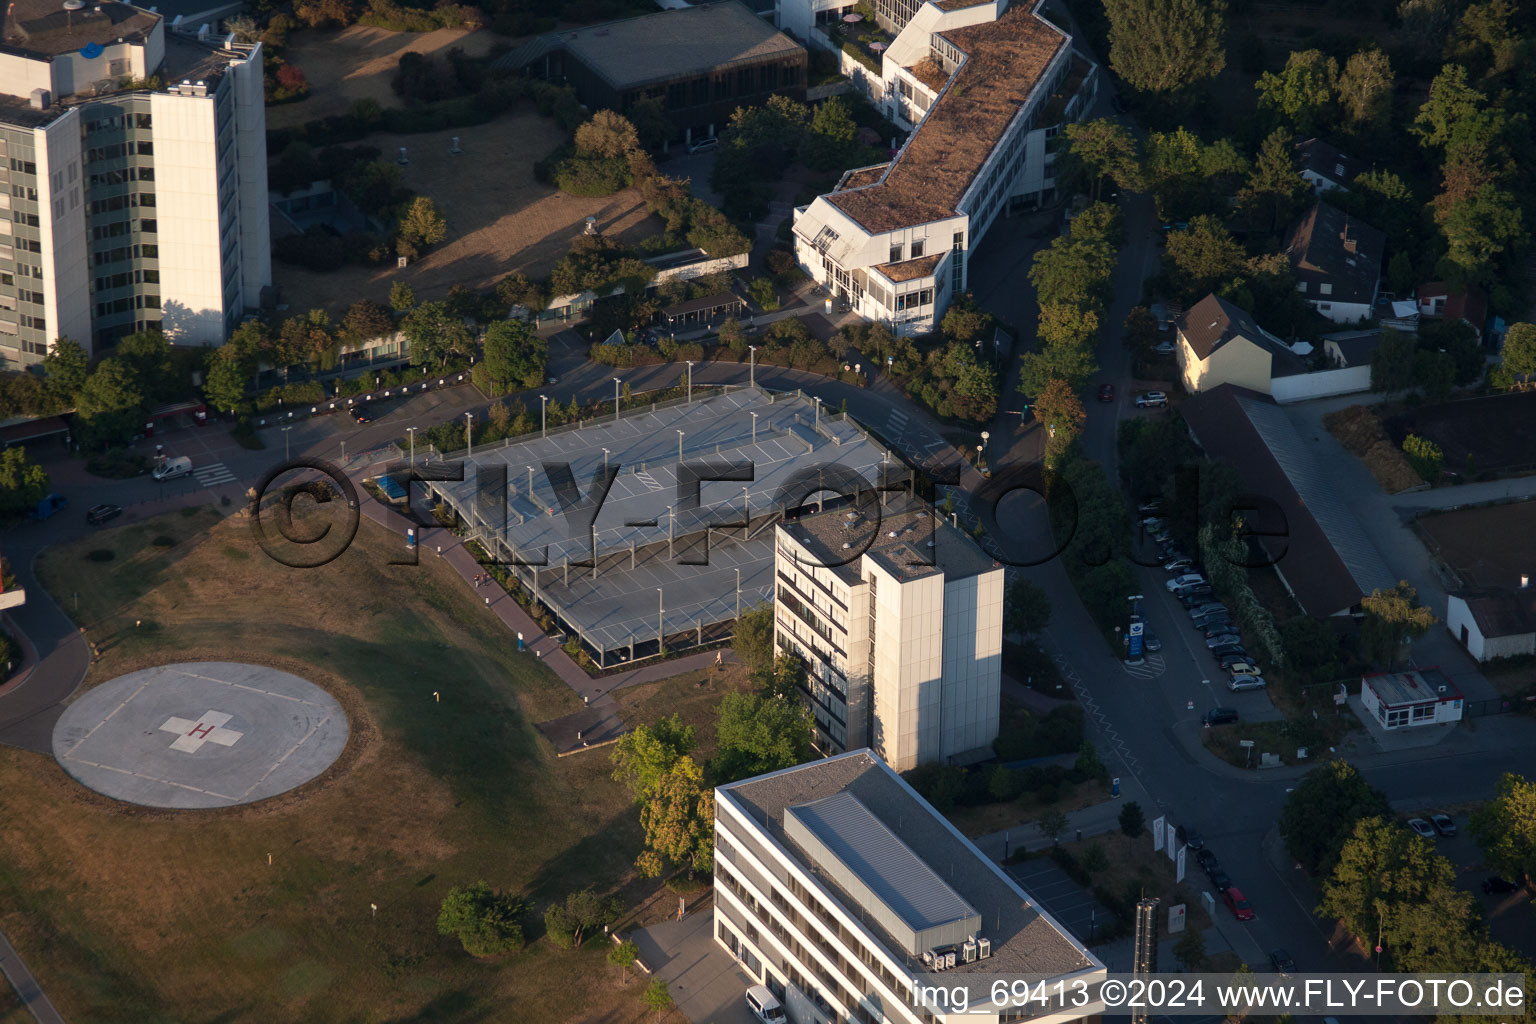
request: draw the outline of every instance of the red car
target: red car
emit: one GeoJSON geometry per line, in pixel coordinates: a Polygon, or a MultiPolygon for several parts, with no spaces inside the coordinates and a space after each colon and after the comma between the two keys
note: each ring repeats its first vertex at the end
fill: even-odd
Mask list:
{"type": "Polygon", "coordinates": [[[1251,905],[1239,888],[1229,887],[1223,892],[1223,899],[1238,921],[1254,920],[1255,914],[1251,905]]]}
{"type": "Polygon", "coordinates": [[[1115,388],[1113,384],[1105,384],[1100,387],[1098,394],[1098,401],[1107,403],[1115,400],[1115,388]]]}

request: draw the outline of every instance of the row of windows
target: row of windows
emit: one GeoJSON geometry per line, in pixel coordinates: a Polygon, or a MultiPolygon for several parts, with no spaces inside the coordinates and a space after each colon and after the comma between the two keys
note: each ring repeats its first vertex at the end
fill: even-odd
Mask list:
{"type": "Polygon", "coordinates": [[[86,163],[94,163],[104,160],[120,158],[131,155],[153,155],[153,142],[149,140],[119,143],[88,149],[86,155],[86,163]]]}
{"type": "Polygon", "coordinates": [[[157,233],[157,219],[141,219],[136,222],[131,220],[121,220],[93,226],[92,231],[92,241],[100,241],[106,239],[120,237],[131,234],[136,226],[138,231],[142,233],[157,233]]]}
{"type": "Polygon", "coordinates": [[[142,244],[102,250],[93,254],[93,265],[100,266],[135,258],[158,259],[158,244],[142,244]]]}
{"type": "Polygon", "coordinates": [[[38,198],[38,193],[35,187],[18,184],[11,185],[11,194],[13,197],[25,199],[36,202],[38,198]]]}
{"type": "Polygon", "coordinates": [[[22,211],[12,209],[12,220],[16,223],[36,227],[40,227],[40,220],[38,214],[29,214],[22,211]]]}
{"type": "Polygon", "coordinates": [[[19,262],[15,264],[15,273],[5,272],[0,272],[0,284],[7,285],[15,285],[17,275],[24,279],[30,277],[41,280],[43,276],[41,267],[19,262]]]}
{"type": "Polygon", "coordinates": [[[36,176],[36,164],[31,161],[26,161],[15,158],[10,158],[9,165],[11,170],[36,176]]]}
{"type": "Polygon", "coordinates": [[[101,302],[96,305],[96,317],[104,317],[137,309],[160,309],[160,297],[156,295],[135,295],[107,302],[101,302]]]}
{"type": "Polygon", "coordinates": [[[89,213],[93,215],[138,207],[156,207],[156,195],[151,192],[132,192],[92,201],[88,205],[89,213]]]}
{"type": "Polygon", "coordinates": [[[896,310],[899,311],[929,306],[933,305],[933,289],[929,288],[914,292],[896,295],[896,310]]]}
{"type": "MultiPolygon", "coordinates": [[[[889,262],[896,263],[904,261],[904,243],[897,242],[890,246],[890,257],[889,262]]],[[[925,251],[925,239],[915,239],[911,243],[910,259],[917,259],[923,256],[925,251]]]]}
{"type": "Polygon", "coordinates": [[[0,259],[12,259],[15,250],[26,251],[34,253],[41,253],[41,240],[16,237],[14,241],[14,251],[12,244],[0,243],[0,259]]]}
{"type": "Polygon", "coordinates": [[[159,283],[160,279],[158,269],[141,269],[132,271],[127,271],[111,275],[100,276],[95,279],[95,291],[104,291],[141,283],[159,283]]]}
{"type": "Polygon", "coordinates": [[[151,115],[147,113],[122,113],[113,114],[97,119],[85,122],[85,128],[88,133],[106,130],[115,130],[125,128],[135,128],[147,130],[152,126],[151,115]]]}
{"type": "Polygon", "coordinates": [[[130,167],[121,169],[105,170],[89,175],[89,183],[91,188],[121,184],[134,181],[155,181],[154,167],[130,167]]]}

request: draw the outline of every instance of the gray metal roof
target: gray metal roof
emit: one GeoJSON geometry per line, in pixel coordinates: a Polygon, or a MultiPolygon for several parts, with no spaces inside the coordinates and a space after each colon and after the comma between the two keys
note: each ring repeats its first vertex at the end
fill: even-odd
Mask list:
{"type": "MultiPolygon", "coordinates": [[[[878,908],[865,905],[864,909],[878,914],[880,906],[888,910],[917,937],[928,930],[964,921],[964,931],[974,934],[980,931],[980,915],[908,847],[854,795],[846,791],[813,802],[786,808],[785,832],[810,853],[819,870],[836,875],[845,888],[864,889],[860,895],[878,902],[878,908]]],[[[920,952],[924,944],[912,940],[908,952],[920,952]]]]}
{"type": "Polygon", "coordinates": [[[1239,396],[1237,401],[1308,510],[1319,525],[1352,578],[1366,596],[1378,588],[1391,589],[1398,581],[1351,509],[1345,504],[1340,489],[1325,476],[1319,463],[1308,448],[1284,409],[1275,404],[1239,396]]]}

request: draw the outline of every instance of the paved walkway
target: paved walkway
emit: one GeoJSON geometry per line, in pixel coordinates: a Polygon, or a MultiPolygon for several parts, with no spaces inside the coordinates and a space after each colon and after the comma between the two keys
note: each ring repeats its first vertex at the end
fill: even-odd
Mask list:
{"type": "Polygon", "coordinates": [[[40,1024],[65,1024],[65,1019],[53,1005],[8,940],[0,933],[0,970],[10,982],[22,1004],[40,1024]]]}

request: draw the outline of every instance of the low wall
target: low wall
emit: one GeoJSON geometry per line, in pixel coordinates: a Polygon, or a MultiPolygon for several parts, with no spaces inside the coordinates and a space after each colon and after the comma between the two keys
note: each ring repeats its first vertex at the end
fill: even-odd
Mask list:
{"type": "Polygon", "coordinates": [[[1272,378],[1270,387],[1271,395],[1276,402],[1282,404],[1352,393],[1370,391],[1370,366],[1359,366],[1272,378]]]}

